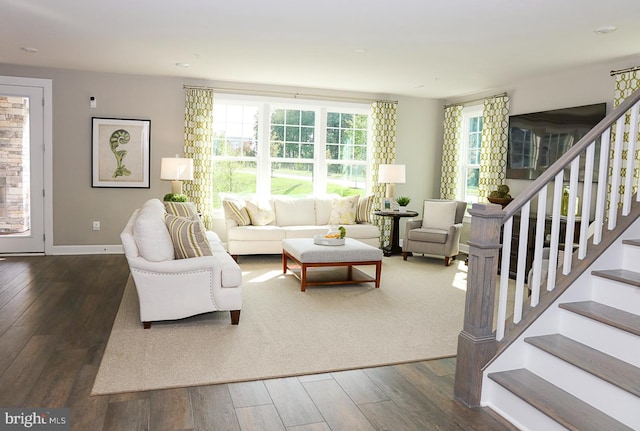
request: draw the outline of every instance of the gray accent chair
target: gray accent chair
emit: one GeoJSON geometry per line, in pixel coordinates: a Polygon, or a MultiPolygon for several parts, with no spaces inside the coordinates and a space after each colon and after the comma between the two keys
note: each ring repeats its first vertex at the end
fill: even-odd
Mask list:
{"type": "Polygon", "coordinates": [[[432,217],[437,217],[440,211],[433,211],[433,206],[428,203],[433,202],[455,202],[455,213],[453,223],[446,222],[438,220],[431,220],[427,219],[427,225],[432,224],[441,226],[431,227],[424,227],[423,220],[412,220],[407,222],[402,247],[402,252],[403,260],[407,260],[408,255],[415,253],[444,256],[446,266],[450,265],[451,260],[454,260],[459,252],[459,241],[462,228],[462,224],[467,205],[467,202],[457,201],[451,201],[436,199],[427,199],[423,206],[423,218],[432,217]]]}

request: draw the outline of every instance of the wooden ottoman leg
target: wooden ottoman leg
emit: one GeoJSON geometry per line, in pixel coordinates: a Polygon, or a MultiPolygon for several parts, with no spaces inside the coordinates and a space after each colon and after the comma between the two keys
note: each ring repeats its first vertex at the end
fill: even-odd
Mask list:
{"type": "Polygon", "coordinates": [[[376,261],[376,276],[375,287],[378,288],[380,287],[380,282],[382,266],[382,261],[378,261],[377,263],[376,261]]]}
{"type": "Polygon", "coordinates": [[[302,263],[301,266],[301,291],[304,292],[306,291],[306,281],[307,269],[307,265],[304,263],[302,263]]]}
{"type": "Polygon", "coordinates": [[[283,274],[286,274],[287,270],[287,259],[286,254],[283,250],[282,256],[283,272],[283,274]]]}

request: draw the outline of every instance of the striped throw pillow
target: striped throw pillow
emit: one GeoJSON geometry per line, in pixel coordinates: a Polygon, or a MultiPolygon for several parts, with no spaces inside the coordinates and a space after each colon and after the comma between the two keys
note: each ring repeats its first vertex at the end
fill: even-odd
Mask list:
{"type": "Polygon", "coordinates": [[[366,197],[361,197],[358,202],[356,214],[356,223],[372,223],[371,216],[373,209],[373,205],[374,195],[370,195],[366,197]]]}
{"type": "Polygon", "coordinates": [[[227,199],[223,199],[223,207],[226,218],[234,220],[239,226],[245,226],[251,224],[251,220],[244,201],[233,200],[227,199]]]}
{"type": "Polygon", "coordinates": [[[178,217],[167,213],[165,216],[165,222],[168,228],[173,244],[176,259],[181,259],[204,256],[212,256],[211,248],[199,221],[193,221],[184,217],[178,217]]]}
{"type": "Polygon", "coordinates": [[[167,213],[171,214],[175,216],[188,218],[195,221],[199,220],[199,215],[196,207],[194,203],[190,202],[175,202],[165,201],[164,204],[167,213]]]}

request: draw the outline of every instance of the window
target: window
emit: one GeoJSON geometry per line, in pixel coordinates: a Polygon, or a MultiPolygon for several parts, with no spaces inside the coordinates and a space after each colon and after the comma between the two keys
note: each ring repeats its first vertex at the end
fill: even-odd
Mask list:
{"type": "Polygon", "coordinates": [[[460,194],[459,199],[470,203],[478,203],[478,192],[480,165],[480,158],[482,138],[482,106],[465,107],[462,114],[462,155],[460,160],[461,166],[460,172],[459,187],[460,194]]]}
{"type": "Polygon", "coordinates": [[[256,192],[257,168],[258,128],[259,106],[236,104],[232,105],[220,104],[214,104],[214,137],[213,141],[214,155],[214,183],[215,205],[219,207],[222,203],[219,199],[220,192],[239,193],[252,193],[256,192]]]}
{"type": "Polygon", "coordinates": [[[214,104],[214,179],[215,207],[221,207],[220,193],[276,195],[318,195],[333,193],[345,196],[354,194],[363,195],[371,188],[367,183],[369,128],[369,106],[361,104],[332,104],[294,100],[287,102],[237,96],[217,95],[214,104]]]}

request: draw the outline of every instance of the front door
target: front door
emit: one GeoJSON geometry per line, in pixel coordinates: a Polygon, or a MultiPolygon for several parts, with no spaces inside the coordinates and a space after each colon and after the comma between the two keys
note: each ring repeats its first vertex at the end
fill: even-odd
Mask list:
{"type": "Polygon", "coordinates": [[[44,233],[44,114],[43,104],[44,96],[42,87],[18,85],[3,85],[0,78],[0,254],[43,253],[45,248],[44,233]]]}

